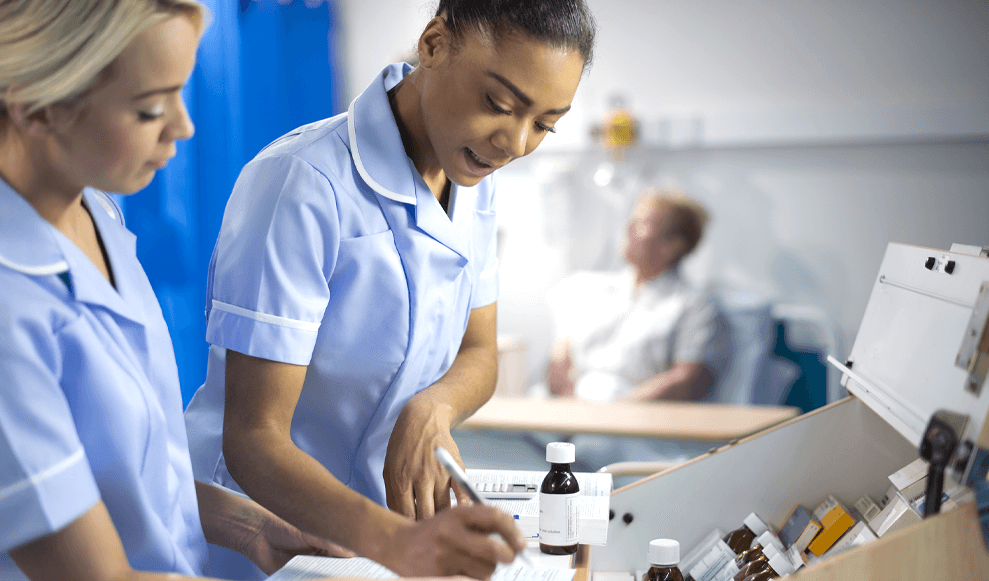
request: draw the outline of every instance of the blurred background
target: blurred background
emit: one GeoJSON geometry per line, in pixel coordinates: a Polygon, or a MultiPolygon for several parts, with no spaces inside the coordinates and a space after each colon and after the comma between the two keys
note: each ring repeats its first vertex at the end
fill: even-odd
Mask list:
{"type": "MultiPolygon", "coordinates": [[[[631,204],[646,186],[679,188],[703,202],[713,217],[704,240],[682,269],[689,280],[715,289],[739,322],[756,309],[769,317],[768,349],[800,367],[782,398],[807,410],[841,394],[821,362],[826,353],[842,359],[850,350],[888,241],[948,249],[954,242],[989,247],[989,4],[983,0],[879,0],[783,1],[587,0],[600,25],[595,60],[579,88],[572,109],[536,152],[500,171],[499,226],[501,273],[498,326],[505,352],[499,391],[519,394],[542,373],[553,334],[546,290],[574,271],[620,269],[619,245],[631,204]],[[620,149],[607,145],[608,128],[618,109],[633,121],[635,140],[620,149]]],[[[435,10],[435,3],[406,0],[207,0],[215,19],[206,34],[186,97],[198,133],[145,192],[123,200],[129,227],[138,235],[138,248],[173,335],[185,402],[206,377],[205,290],[207,268],[227,197],[241,167],[269,141],[299,125],[340,113],[385,65],[412,53],[419,33],[435,10]]]]}

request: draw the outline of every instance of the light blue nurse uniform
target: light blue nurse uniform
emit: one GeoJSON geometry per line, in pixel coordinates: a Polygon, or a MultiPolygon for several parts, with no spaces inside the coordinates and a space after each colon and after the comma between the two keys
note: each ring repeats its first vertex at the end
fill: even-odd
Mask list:
{"type": "Polygon", "coordinates": [[[135,237],[124,227],[120,209],[106,194],[86,189],[83,195],[107,253],[116,285],[114,289],[81,250],[36,213],[27,202],[0,179],[0,389],[0,580],[25,579],[8,554],[9,550],[66,527],[102,499],[121,538],[129,562],[135,569],[201,575],[206,560],[206,543],[202,529],[183,420],[181,395],[171,340],[154,293],[135,254],[135,237]]]}
{"type": "Polygon", "coordinates": [[[241,491],[227,470],[221,448],[226,348],[269,360],[309,366],[291,428],[292,441],[349,487],[383,505],[387,501],[382,473],[388,441],[401,409],[412,396],[434,383],[448,370],[458,352],[471,310],[495,302],[498,290],[493,187],[491,176],[472,188],[452,187],[448,213],[444,211],[407,156],[385,92],[412,70],[407,64],[389,65],[351,105],[347,113],[297,129],[272,143],[244,168],[228,202],[209,270],[207,339],[210,345],[206,382],[196,393],[185,413],[196,479],[241,491]]]}

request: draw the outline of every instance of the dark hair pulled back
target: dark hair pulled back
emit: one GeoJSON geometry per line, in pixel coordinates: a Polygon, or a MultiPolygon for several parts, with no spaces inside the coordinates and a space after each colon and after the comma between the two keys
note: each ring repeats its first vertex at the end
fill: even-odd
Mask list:
{"type": "Polygon", "coordinates": [[[521,33],[556,48],[579,51],[583,59],[585,69],[590,65],[592,58],[596,24],[584,0],[440,0],[435,16],[444,16],[455,40],[461,40],[467,33],[477,32],[488,33],[497,41],[521,33]]]}

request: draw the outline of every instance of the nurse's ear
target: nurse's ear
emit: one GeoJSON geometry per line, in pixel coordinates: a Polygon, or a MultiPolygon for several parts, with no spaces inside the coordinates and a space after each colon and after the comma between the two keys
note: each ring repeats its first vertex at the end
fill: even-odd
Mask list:
{"type": "Polygon", "coordinates": [[[449,59],[454,50],[452,34],[443,16],[437,16],[428,22],[418,41],[417,49],[420,65],[427,69],[433,68],[449,59]]]}
{"type": "Polygon", "coordinates": [[[46,106],[34,111],[30,111],[27,105],[20,103],[6,105],[6,109],[10,125],[16,128],[18,132],[32,138],[41,139],[54,135],[60,130],[72,124],[80,114],[80,108],[56,104],[46,106]]]}

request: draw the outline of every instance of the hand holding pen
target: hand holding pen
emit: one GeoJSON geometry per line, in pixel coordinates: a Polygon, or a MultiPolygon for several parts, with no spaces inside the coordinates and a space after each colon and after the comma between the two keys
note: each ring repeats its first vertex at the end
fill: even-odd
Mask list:
{"type": "MultiPolygon", "coordinates": [[[[434,452],[437,458],[440,463],[448,473],[453,481],[469,496],[473,504],[482,506],[487,504],[470,483],[466,474],[448,451],[441,446],[436,446],[434,452]]],[[[534,565],[524,550],[517,554],[527,566],[533,567],[534,565]]]]}

